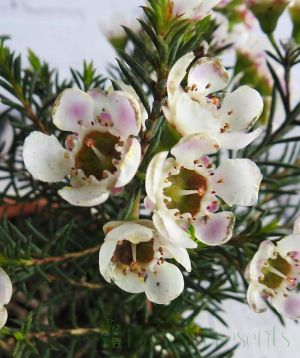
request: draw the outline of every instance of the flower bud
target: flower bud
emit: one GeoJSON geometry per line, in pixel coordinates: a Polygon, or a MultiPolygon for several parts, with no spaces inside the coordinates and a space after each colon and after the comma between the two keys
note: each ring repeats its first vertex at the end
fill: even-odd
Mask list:
{"type": "Polygon", "coordinates": [[[261,27],[264,32],[268,34],[272,33],[275,29],[279,18],[285,8],[290,2],[290,0],[247,0],[248,6],[257,18],[260,23],[261,27]]]}
{"type": "Polygon", "coordinates": [[[297,43],[300,43],[300,0],[295,0],[291,5],[289,9],[289,11],[293,24],[293,36],[297,43]]]}

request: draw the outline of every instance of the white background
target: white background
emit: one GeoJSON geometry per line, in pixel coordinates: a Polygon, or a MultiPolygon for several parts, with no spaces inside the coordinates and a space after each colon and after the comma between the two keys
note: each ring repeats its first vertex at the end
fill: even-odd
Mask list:
{"type": "MultiPolygon", "coordinates": [[[[104,72],[109,62],[114,61],[115,53],[106,40],[103,32],[115,27],[119,24],[131,24],[139,12],[138,6],[142,0],[0,0],[0,34],[7,34],[13,36],[9,46],[26,55],[27,48],[31,48],[40,57],[59,69],[63,78],[69,76],[69,67],[81,68],[83,60],[92,60],[100,72],[104,72]]],[[[259,315],[252,312],[247,306],[228,301],[224,303],[225,319],[229,325],[228,329],[206,314],[202,315],[198,318],[200,326],[216,328],[230,336],[233,342],[242,344],[235,357],[240,358],[273,358],[278,357],[295,358],[300,357],[300,328],[290,320],[285,328],[280,325],[274,315],[270,313],[259,315]]],[[[289,24],[283,19],[280,26],[281,32],[286,34],[290,28],[289,24]]]]}

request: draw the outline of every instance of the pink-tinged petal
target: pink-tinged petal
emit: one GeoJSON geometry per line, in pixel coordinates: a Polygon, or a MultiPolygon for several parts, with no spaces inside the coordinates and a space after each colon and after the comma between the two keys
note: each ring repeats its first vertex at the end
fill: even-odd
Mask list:
{"type": "Polygon", "coordinates": [[[88,92],[94,102],[94,116],[99,123],[109,128],[111,132],[115,135],[125,139],[132,135],[137,136],[141,129],[141,109],[137,100],[129,93],[118,91],[113,91],[108,94],[105,92],[97,89],[93,89],[88,92]]]}
{"type": "Polygon", "coordinates": [[[217,92],[225,88],[227,84],[228,80],[228,74],[224,67],[219,59],[213,58],[203,57],[194,64],[193,65],[189,73],[188,80],[188,88],[191,93],[200,94],[206,96],[212,93],[217,92]]]}
{"type": "Polygon", "coordinates": [[[194,161],[199,160],[206,154],[212,154],[217,152],[220,148],[219,142],[213,138],[207,136],[200,133],[196,133],[198,134],[193,134],[182,138],[177,145],[174,146],[171,151],[171,154],[174,155],[178,163],[188,168],[194,168],[194,161]]]}
{"type": "Polygon", "coordinates": [[[116,91],[109,96],[110,102],[110,112],[114,126],[113,128],[116,130],[116,134],[123,138],[127,138],[131,135],[136,136],[138,135],[141,129],[141,110],[139,104],[135,98],[129,94],[120,91],[116,91]]]}
{"type": "Polygon", "coordinates": [[[190,52],[184,56],[179,59],[172,68],[169,74],[167,84],[168,95],[169,101],[172,101],[173,97],[179,92],[179,94],[182,90],[180,86],[183,80],[187,73],[187,69],[190,64],[191,64],[195,57],[193,52],[190,52]]]}
{"type": "Polygon", "coordinates": [[[144,203],[145,209],[152,211],[151,212],[155,209],[155,205],[150,199],[147,195],[144,200],[144,203]]]}
{"type": "Polygon", "coordinates": [[[136,173],[139,167],[141,159],[141,146],[139,142],[136,138],[128,138],[127,148],[126,152],[122,161],[118,167],[119,175],[117,181],[115,185],[116,188],[122,187],[128,184],[132,180],[136,173]]]}
{"type": "Polygon", "coordinates": [[[23,155],[24,164],[33,177],[44,182],[56,182],[61,181],[64,177],[70,173],[71,169],[74,164],[74,160],[72,155],[64,149],[56,137],[46,135],[40,132],[32,132],[25,140],[24,144],[23,155]]]}
{"type": "Polygon", "coordinates": [[[96,206],[101,204],[107,200],[109,196],[109,192],[103,189],[103,187],[87,183],[87,184],[83,186],[78,188],[68,187],[67,186],[58,191],[58,193],[63,199],[67,201],[71,204],[75,206],[87,207],[96,206]]]}
{"type": "Polygon", "coordinates": [[[282,315],[294,320],[296,320],[300,319],[300,294],[295,292],[290,292],[285,294],[287,295],[286,297],[284,292],[279,292],[278,294],[274,296],[271,300],[272,304],[277,311],[282,315]]]}
{"type": "Polygon", "coordinates": [[[267,307],[265,300],[262,296],[261,291],[262,293],[262,289],[260,285],[254,282],[251,282],[248,288],[247,295],[247,300],[251,308],[257,313],[261,313],[266,311],[267,307]]]}
{"type": "Polygon", "coordinates": [[[199,20],[203,18],[209,14],[213,7],[217,5],[222,1],[220,0],[173,0],[173,13],[176,15],[182,15],[186,18],[194,19],[195,20],[199,20]]]}
{"type": "Polygon", "coordinates": [[[157,196],[160,191],[162,187],[162,182],[163,178],[162,173],[168,154],[167,150],[166,152],[161,152],[155,155],[152,159],[147,169],[145,185],[147,194],[150,200],[151,200],[155,205],[157,200],[157,196]]]}
{"type": "Polygon", "coordinates": [[[260,170],[255,163],[247,159],[224,159],[221,164],[215,172],[215,174],[212,178],[213,184],[213,190],[229,205],[251,206],[257,204],[259,189],[262,178],[260,170]]]}
{"type": "Polygon", "coordinates": [[[53,122],[59,129],[67,131],[76,132],[80,131],[83,125],[85,127],[90,127],[91,123],[94,119],[93,112],[93,103],[92,99],[89,95],[82,91],[77,89],[66,89],[57,98],[53,107],[53,122]]]}
{"type": "Polygon", "coordinates": [[[300,234],[300,215],[295,221],[294,226],[294,231],[293,229],[294,234],[300,234]]]}
{"type": "Polygon", "coordinates": [[[7,320],[8,316],[6,308],[4,306],[0,306],[0,329],[3,328],[7,320]]]}
{"type": "Polygon", "coordinates": [[[260,245],[258,250],[255,254],[253,258],[250,263],[249,270],[250,279],[258,282],[260,278],[262,273],[262,269],[268,260],[274,257],[274,255],[276,248],[274,244],[269,240],[264,240],[260,245]]]}
{"type": "Polygon", "coordinates": [[[111,278],[118,287],[127,292],[132,293],[140,293],[145,291],[145,286],[144,279],[143,277],[139,277],[136,273],[128,271],[125,274],[122,270],[116,269],[112,271],[112,273],[111,278]]]}
{"type": "Polygon", "coordinates": [[[0,306],[7,304],[8,304],[11,299],[13,290],[11,281],[9,277],[5,271],[1,268],[0,269],[0,306]]]}
{"type": "Polygon", "coordinates": [[[176,222],[175,218],[173,217],[167,212],[161,210],[161,211],[154,212],[153,217],[153,221],[156,228],[160,234],[166,242],[170,242],[172,245],[184,248],[196,248],[197,244],[189,237],[188,233],[183,230],[176,222]]]}
{"type": "Polygon", "coordinates": [[[297,258],[297,256],[300,256],[300,234],[292,234],[278,241],[276,245],[277,246],[277,250],[280,254],[280,255],[284,257],[289,256],[293,259],[297,258]],[[298,255],[295,253],[299,253],[298,255]]]}
{"type": "Polygon", "coordinates": [[[228,149],[237,150],[245,148],[247,146],[255,140],[262,134],[263,130],[262,128],[259,128],[249,133],[235,132],[228,132],[220,133],[216,135],[217,138],[220,143],[222,149],[228,149]]]}
{"type": "Polygon", "coordinates": [[[100,272],[103,277],[107,282],[111,282],[111,274],[112,264],[111,260],[114,254],[116,248],[117,242],[118,241],[107,241],[102,244],[102,245],[100,249],[99,256],[99,268],[100,272]]]}
{"type": "Polygon", "coordinates": [[[153,302],[157,304],[167,304],[179,296],[182,292],[184,288],[184,282],[182,274],[180,270],[175,265],[165,262],[160,265],[156,265],[153,272],[148,272],[145,284],[146,286],[145,293],[148,299],[153,302]]]}
{"type": "Polygon", "coordinates": [[[228,124],[228,128],[230,132],[236,132],[243,131],[252,127],[257,120],[260,116],[263,110],[264,105],[263,100],[259,93],[255,90],[247,86],[242,86],[233,92],[226,95],[224,99],[219,113],[222,125],[228,124]]]}
{"type": "Polygon", "coordinates": [[[195,234],[198,240],[210,246],[215,246],[224,244],[230,240],[232,236],[232,233],[235,220],[233,213],[224,211],[214,214],[208,214],[204,217],[196,220],[193,224],[195,230],[195,234]]]}

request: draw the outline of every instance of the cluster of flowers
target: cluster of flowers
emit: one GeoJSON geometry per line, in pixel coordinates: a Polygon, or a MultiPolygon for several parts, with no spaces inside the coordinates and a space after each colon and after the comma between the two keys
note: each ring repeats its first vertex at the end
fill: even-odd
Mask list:
{"type": "MultiPolygon", "coordinates": [[[[110,222],[104,228],[106,237],[100,251],[100,272],[107,281],[113,280],[118,286],[129,292],[145,292],[149,300],[157,303],[166,304],[178,296],[184,288],[182,272],[174,265],[165,260],[173,258],[190,272],[191,266],[187,248],[197,248],[197,244],[190,236],[190,228],[193,227],[196,239],[208,245],[218,245],[226,243],[231,237],[235,218],[231,211],[219,211],[219,198],[229,205],[251,206],[256,203],[262,176],[257,166],[248,159],[224,159],[216,169],[209,155],[215,155],[221,148],[238,149],[245,147],[261,133],[260,129],[247,133],[263,110],[263,102],[257,91],[245,86],[223,96],[213,96],[227,86],[228,74],[218,59],[205,57],[194,62],[194,53],[189,53],[178,61],[170,72],[168,80],[168,101],[164,109],[166,120],[182,135],[182,139],[169,151],[157,153],[149,165],[146,175],[146,208],[153,210],[153,220],[140,220],[128,222],[110,222]],[[188,72],[187,83],[184,88],[180,85],[188,72]]],[[[125,91],[108,91],[92,90],[87,93],[74,89],[65,90],[56,101],[53,111],[53,122],[60,130],[74,132],[67,137],[64,149],[56,137],[33,131],[24,142],[24,162],[30,173],[37,179],[48,182],[57,182],[68,176],[70,185],[64,187],[57,193],[72,205],[93,206],[103,203],[109,196],[118,194],[133,178],[138,170],[141,158],[141,148],[139,137],[145,117],[143,108],[131,91],[124,87],[125,91]]]]}
{"type": "MultiPolygon", "coordinates": [[[[233,212],[220,210],[220,199],[227,205],[251,206],[256,204],[262,176],[255,163],[247,159],[235,159],[223,158],[217,168],[211,159],[222,149],[242,149],[260,136],[261,129],[249,131],[262,113],[263,102],[259,92],[245,85],[230,93],[223,93],[228,83],[228,74],[219,59],[206,57],[196,60],[192,52],[178,60],[170,72],[167,85],[168,100],[163,109],[166,119],[182,138],[170,151],[159,152],[153,158],[147,169],[145,207],[153,212],[152,219],[121,222],[109,222],[104,226],[105,240],[100,250],[99,259],[100,272],[106,281],[115,283],[124,290],[134,293],[144,292],[150,301],[165,305],[180,295],[184,287],[183,275],[176,265],[169,263],[167,259],[174,259],[187,270],[191,272],[191,263],[187,249],[197,248],[197,241],[210,246],[221,245],[231,240],[235,218],[233,212]]],[[[67,89],[57,99],[53,109],[53,122],[60,130],[73,133],[67,135],[64,148],[55,136],[49,136],[40,132],[33,132],[25,139],[23,157],[28,171],[39,180],[52,183],[61,181],[67,177],[69,183],[58,192],[60,196],[72,205],[90,207],[102,204],[111,195],[118,195],[137,173],[142,157],[139,134],[145,127],[146,113],[134,91],[125,85],[122,91],[103,91],[94,89],[86,93],[76,89],[67,89]]],[[[300,259],[299,232],[298,226],[294,234],[280,241],[276,246],[268,240],[262,244],[247,270],[247,276],[250,282],[248,294],[249,303],[258,311],[264,310],[264,299],[271,298],[273,304],[280,312],[293,318],[300,317],[300,299],[289,291],[297,286],[300,272],[298,263],[300,259]]],[[[183,1],[173,1],[174,15],[184,12],[189,16],[196,11],[204,18],[219,1],[192,1],[183,1]]],[[[12,294],[12,285],[6,273],[0,269],[0,327],[5,324],[7,313],[3,305],[8,303],[12,294]]]]}

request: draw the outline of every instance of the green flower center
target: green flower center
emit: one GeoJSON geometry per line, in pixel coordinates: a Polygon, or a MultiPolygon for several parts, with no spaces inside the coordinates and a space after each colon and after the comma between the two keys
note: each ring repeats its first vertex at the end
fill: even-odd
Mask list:
{"type": "MultiPolygon", "coordinates": [[[[132,244],[129,240],[124,240],[119,244],[117,246],[114,255],[114,260],[118,263],[124,265],[129,266],[135,262],[133,256],[132,244]]],[[[152,261],[154,257],[153,244],[153,238],[152,240],[145,242],[140,243],[135,245],[136,253],[136,263],[141,265],[146,264],[152,261]]]]}
{"type": "Polygon", "coordinates": [[[83,146],[78,152],[75,158],[75,169],[82,169],[87,177],[92,175],[99,179],[103,179],[103,174],[105,170],[114,173],[116,169],[113,163],[113,159],[120,160],[120,154],[115,148],[116,144],[120,141],[118,138],[107,132],[103,133],[96,131],[88,133],[83,141],[83,146]]]}
{"type": "Polygon", "coordinates": [[[164,189],[164,195],[171,199],[170,201],[166,202],[166,206],[170,209],[179,209],[180,214],[189,213],[194,216],[198,213],[201,207],[201,202],[207,191],[208,186],[207,179],[203,176],[192,170],[187,169],[183,168],[185,169],[180,170],[180,174],[171,176],[167,179],[171,182],[171,186],[164,189]]]}
{"type": "Polygon", "coordinates": [[[269,288],[274,289],[278,288],[287,277],[288,279],[288,277],[291,272],[291,265],[283,258],[279,255],[274,259],[269,259],[268,261],[268,265],[262,269],[263,277],[260,281],[260,283],[261,283],[269,288]]]}

